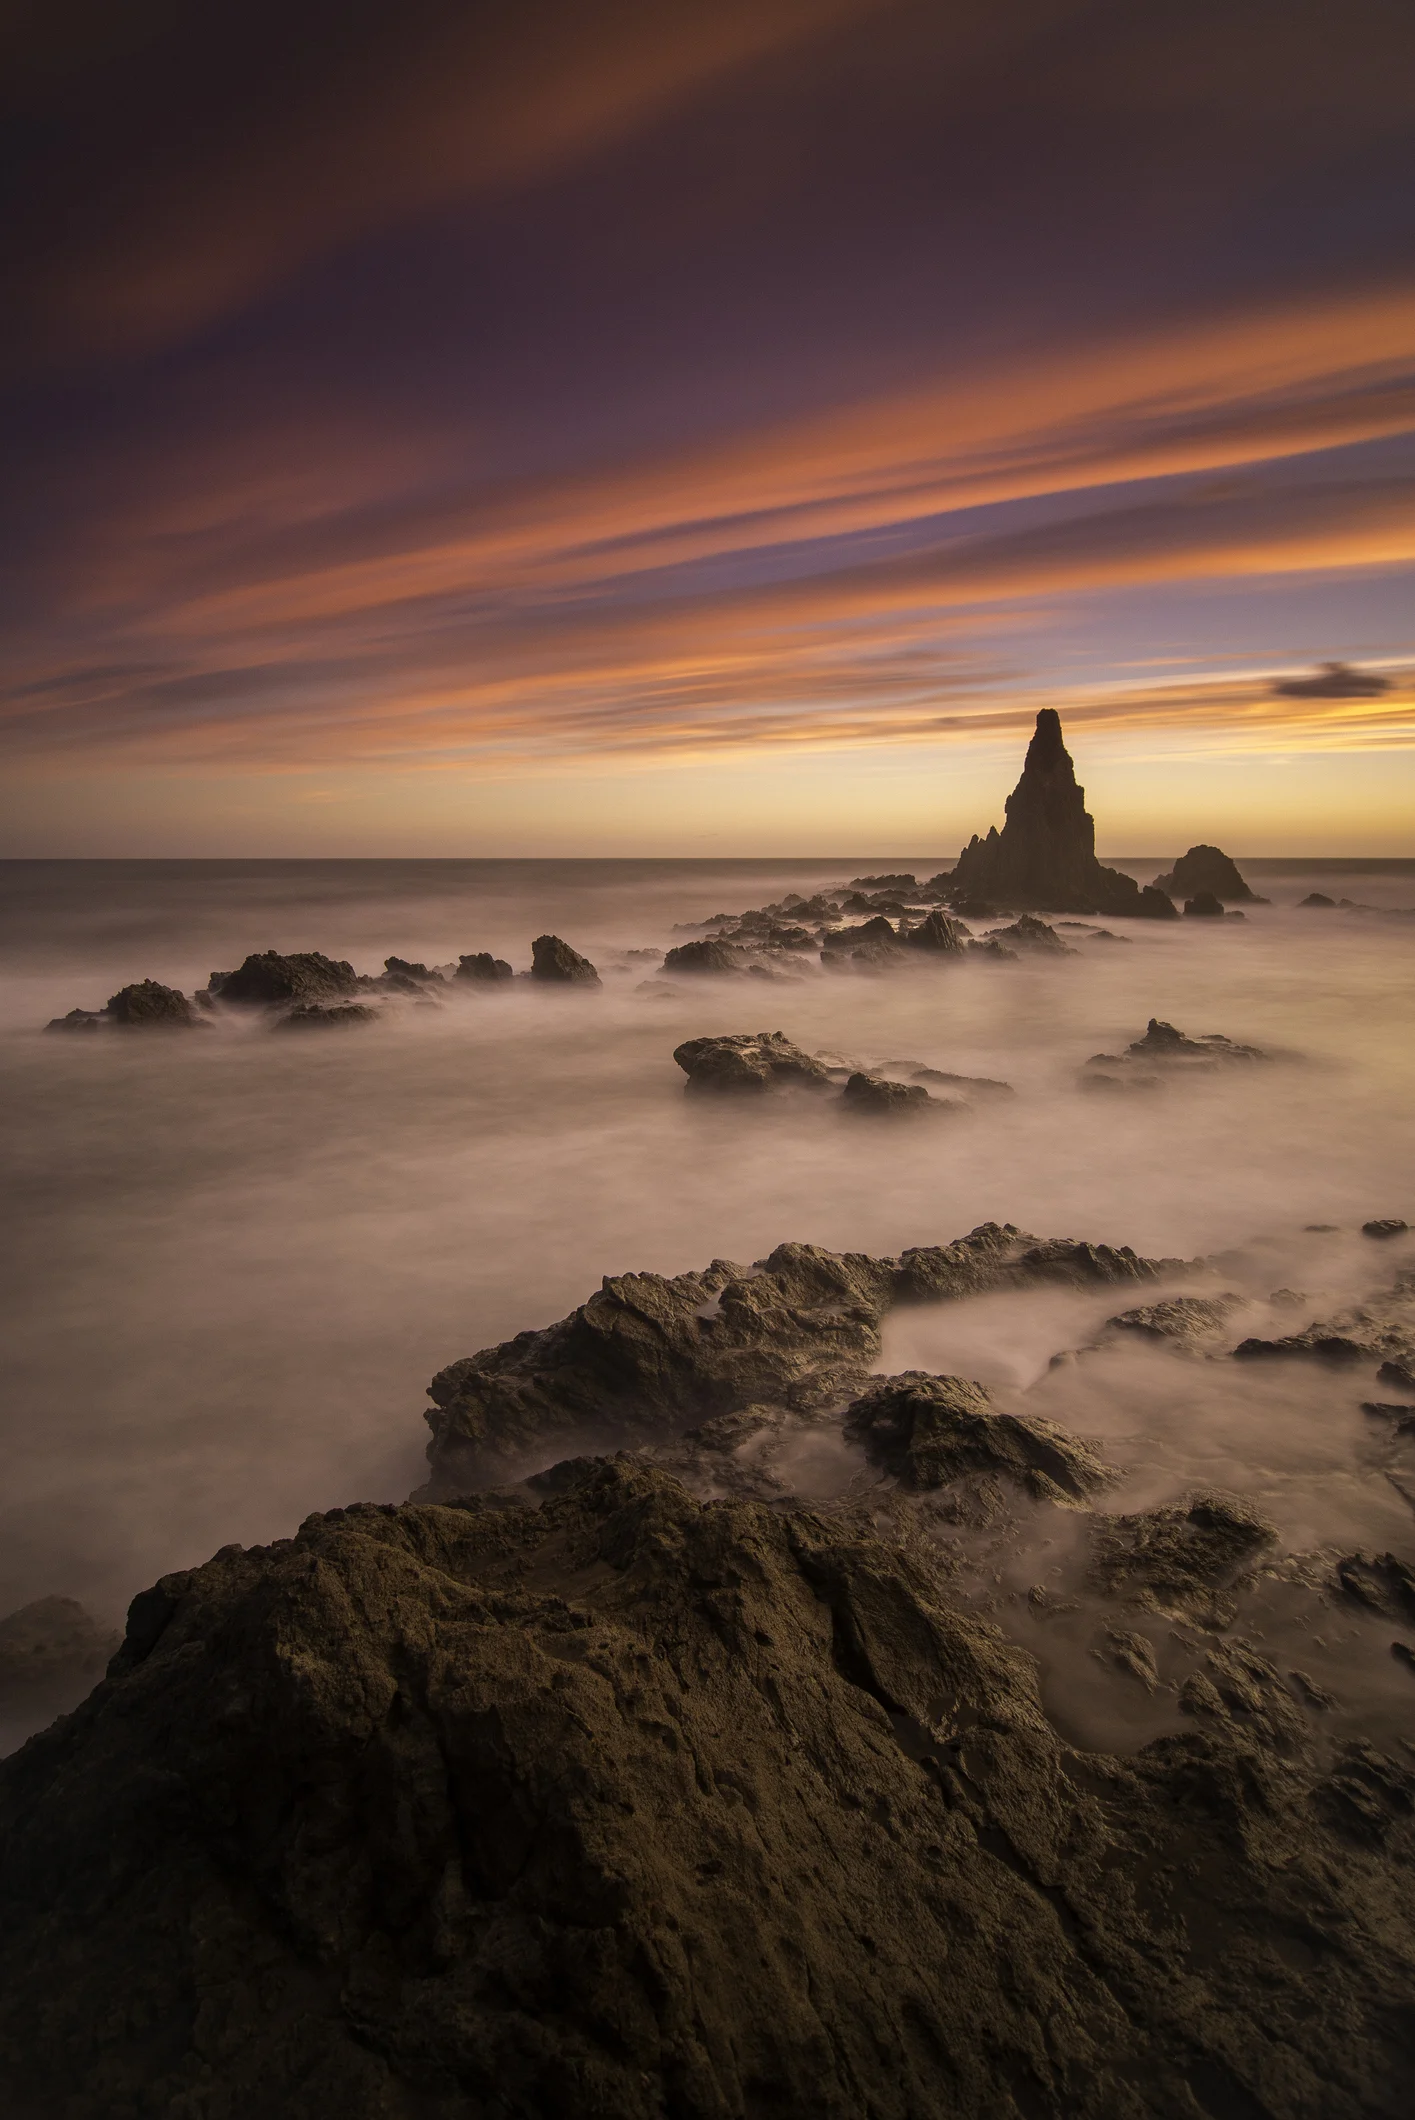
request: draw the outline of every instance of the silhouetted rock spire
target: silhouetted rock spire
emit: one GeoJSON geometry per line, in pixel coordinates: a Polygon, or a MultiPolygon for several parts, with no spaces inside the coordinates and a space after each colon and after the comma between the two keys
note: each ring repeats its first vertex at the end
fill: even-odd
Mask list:
{"type": "Polygon", "coordinates": [[[990,900],[1006,906],[1065,912],[1175,917],[1175,908],[1162,891],[1142,889],[1133,879],[1098,863],[1095,853],[1095,828],[1064,743],[1059,715],[1053,708],[1040,710],[1018,784],[1006,801],[1003,831],[991,828],[984,840],[975,835],[961,854],[950,879],[953,895],[990,900]]]}

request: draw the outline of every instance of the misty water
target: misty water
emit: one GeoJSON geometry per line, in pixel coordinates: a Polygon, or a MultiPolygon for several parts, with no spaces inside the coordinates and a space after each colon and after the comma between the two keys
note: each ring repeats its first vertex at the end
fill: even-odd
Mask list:
{"type": "MultiPolygon", "coordinates": [[[[795,981],[686,979],[655,987],[655,957],[692,923],[883,867],[935,871],[928,857],[877,862],[5,863],[0,1033],[7,1235],[0,1614],[49,1593],[75,1596],[115,1624],[136,1589],[223,1546],[286,1536],[311,1509],[404,1497],[424,1476],[424,1385],[447,1361],[565,1314],[609,1273],[756,1260],[785,1238],[877,1254],[948,1241],[987,1219],[1177,1258],[1220,1255],[1219,1282],[1245,1300],[1225,1338],[1298,1329],[1415,1265],[1415,1238],[1376,1245],[1358,1233],[1370,1216],[1415,1217],[1415,916],[1415,864],[1245,863],[1251,884],[1273,900],[1238,921],[1108,922],[1119,942],[1065,929],[1075,955],[829,975],[808,958],[795,981]],[[432,964],[488,949],[523,969],[542,930],[557,932],[600,966],[603,991],[460,991],[347,1034],[284,1038],[232,1014],[196,1035],[46,1037],[44,1022],[146,976],[192,991],[254,949],[318,949],[375,973],[390,953],[432,964]],[[762,1028],[869,1065],[903,1060],[1012,1083],[1016,1095],[928,1125],[864,1124],[817,1100],[751,1108],[686,1100],[672,1048],[695,1034],[762,1028]],[[1077,1069],[1141,1035],[1150,1016],[1283,1052],[1284,1063],[1176,1083],[1155,1097],[1083,1094],[1077,1069]],[[1316,912],[1297,905],[1312,888],[1369,908],[1316,912]]],[[[881,1366],[961,1373],[1094,1439],[1126,1477],[1102,1507],[1140,1509],[1213,1486],[1253,1499],[1293,1553],[1410,1552],[1415,1483],[1361,1403],[1370,1380],[1296,1364],[1246,1367],[1121,1345],[1052,1366],[1142,1294],[1045,1290],[895,1315],[881,1366]]],[[[1322,1686],[1359,1667],[1363,1714],[1415,1718],[1415,1674],[1390,1657],[1391,1622],[1322,1605],[1294,1578],[1247,1619],[1282,1635],[1322,1686]]],[[[1008,1556],[979,1552],[979,1593],[1029,1645],[1026,1585],[1065,1575],[1076,1519],[1048,1510],[1034,1541],[1008,1556]]],[[[1148,1735],[1167,1713],[1092,1700],[1069,1662],[1076,1694],[1056,1708],[1084,1736],[1148,1735]]]]}

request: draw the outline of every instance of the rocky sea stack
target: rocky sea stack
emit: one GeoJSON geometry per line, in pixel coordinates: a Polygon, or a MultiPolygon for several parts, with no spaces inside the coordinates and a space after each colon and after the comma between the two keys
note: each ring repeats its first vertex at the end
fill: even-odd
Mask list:
{"type": "Polygon", "coordinates": [[[1177,911],[1165,893],[1152,886],[1143,889],[1129,876],[1100,864],[1095,855],[1095,828],[1063,739],[1059,714],[1053,709],[1040,710],[1019,782],[1007,801],[1003,831],[990,829],[985,840],[975,836],[961,854],[948,882],[953,900],[986,902],[1004,907],[1073,913],[1172,918],[1177,911]]]}

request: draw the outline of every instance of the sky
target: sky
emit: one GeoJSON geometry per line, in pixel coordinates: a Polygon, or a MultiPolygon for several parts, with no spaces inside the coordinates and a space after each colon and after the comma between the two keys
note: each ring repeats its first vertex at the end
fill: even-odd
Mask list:
{"type": "Polygon", "coordinates": [[[0,827],[6,852],[31,856],[939,853],[998,820],[1038,706],[1058,706],[1105,852],[1167,855],[1201,839],[1251,854],[1415,854],[1415,8],[1389,0],[476,0],[12,0],[0,38],[11,202],[0,235],[15,320],[1,351],[0,827]]]}

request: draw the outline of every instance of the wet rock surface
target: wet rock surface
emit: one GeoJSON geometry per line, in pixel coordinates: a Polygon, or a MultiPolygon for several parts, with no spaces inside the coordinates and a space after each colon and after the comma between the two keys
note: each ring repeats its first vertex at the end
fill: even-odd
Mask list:
{"type": "MultiPolygon", "coordinates": [[[[297,1537],[169,1577],[135,1600],[113,1676],[72,1716],[0,1766],[0,2066],[17,2120],[244,2114],[360,2120],[660,2120],[785,2115],[791,2120],[1220,2120],[1372,2120],[1404,2113],[1414,2045],[1408,2003],[1415,1948],[1411,1764],[1368,1743],[1324,1755],[1274,1665],[1241,1643],[1215,1644],[1187,1686],[1181,1729],[1124,1758],[1070,1749],[1044,1713],[1031,1659],[958,1604],[946,1555],[907,1533],[881,1537],[856,1516],[695,1499],[663,1473],[621,1459],[570,1466],[539,1505],[359,1507],[309,1519],[297,1537]]],[[[1145,1670],[1147,1638],[1118,1625],[1107,1650],[1145,1670]]]]}
{"type": "Polygon", "coordinates": [[[717,938],[705,938],[674,947],[664,957],[663,968],[666,973],[719,974],[733,974],[745,969],[745,962],[741,952],[731,944],[717,938]]]}
{"type": "Polygon", "coordinates": [[[513,969],[509,963],[495,957],[489,952],[474,952],[460,955],[456,975],[457,980],[474,984],[497,984],[513,979],[513,969]]]}
{"type": "Polygon", "coordinates": [[[1144,1037],[1134,1041],[1120,1054],[1101,1053],[1090,1057],[1080,1079],[1082,1088],[1160,1088],[1168,1081],[1269,1062],[1274,1056],[1258,1048],[1233,1040],[1222,1034],[1207,1034],[1194,1039],[1164,1020],[1150,1018],[1144,1037]]]}

